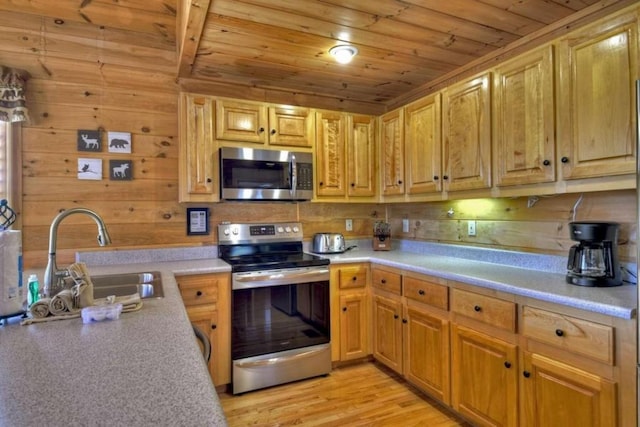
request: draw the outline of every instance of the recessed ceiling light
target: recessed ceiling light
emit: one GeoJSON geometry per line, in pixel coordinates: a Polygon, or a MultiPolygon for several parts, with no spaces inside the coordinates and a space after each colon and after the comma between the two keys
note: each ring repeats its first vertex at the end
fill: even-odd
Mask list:
{"type": "Polygon", "coordinates": [[[329,52],[336,60],[338,63],[345,64],[349,63],[358,52],[358,50],[355,46],[349,45],[338,45],[331,48],[329,52]]]}

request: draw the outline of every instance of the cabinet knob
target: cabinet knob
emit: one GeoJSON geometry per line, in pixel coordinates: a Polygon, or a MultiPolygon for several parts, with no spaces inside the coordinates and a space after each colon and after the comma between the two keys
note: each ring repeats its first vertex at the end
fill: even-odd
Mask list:
{"type": "Polygon", "coordinates": [[[404,319],[403,317],[402,322],[404,324],[408,323],[407,319],[404,319]]]}
{"type": "Polygon", "coordinates": [[[352,282],[353,280],[355,282],[357,279],[356,275],[355,277],[354,275],[352,278],[352,282]]]}
{"type": "Polygon", "coordinates": [[[449,179],[448,175],[444,175],[443,178],[444,180],[448,180],[449,179]]]}
{"type": "Polygon", "coordinates": [[[347,307],[343,307],[342,310],[344,312],[348,311],[347,310],[347,307]]]}
{"type": "Polygon", "coordinates": [[[527,371],[523,371],[523,375],[525,378],[529,378],[531,374],[531,373],[527,371]]]}
{"type": "Polygon", "coordinates": [[[386,284],[386,279],[381,279],[381,283],[384,284],[386,284]]]}
{"type": "Polygon", "coordinates": [[[564,335],[564,331],[560,329],[557,329],[556,328],[555,333],[558,337],[562,337],[564,335]]]}
{"type": "Polygon", "coordinates": [[[196,293],[196,297],[197,295],[198,297],[203,295],[202,291],[197,291],[196,293]]]}
{"type": "Polygon", "coordinates": [[[567,163],[569,162],[569,158],[567,157],[562,157],[561,160],[562,163],[567,163]]]}
{"type": "Polygon", "coordinates": [[[548,160],[546,158],[543,162],[544,167],[545,166],[548,166],[552,163],[548,160]]]}
{"type": "Polygon", "coordinates": [[[323,181],[319,182],[319,186],[323,186],[323,182],[321,182],[323,181]]]}
{"type": "Polygon", "coordinates": [[[399,317],[399,315],[395,314],[394,315],[394,319],[398,319],[399,317]]]}
{"type": "Polygon", "coordinates": [[[212,181],[212,179],[211,178],[207,178],[206,181],[207,183],[211,183],[212,181]]]}
{"type": "Polygon", "coordinates": [[[218,327],[217,326],[216,324],[212,324],[211,327],[212,330],[214,330],[218,327]]]}
{"type": "Polygon", "coordinates": [[[399,180],[398,183],[398,185],[402,185],[403,181],[401,180],[399,180]]]}
{"type": "Polygon", "coordinates": [[[355,183],[351,183],[351,185],[350,183],[351,187],[355,187],[355,183]]]}
{"type": "Polygon", "coordinates": [[[479,312],[482,310],[481,306],[477,305],[474,306],[474,311],[479,312]]]}
{"type": "Polygon", "coordinates": [[[420,295],[425,295],[425,291],[421,289],[418,291],[419,296],[420,295]]]}
{"type": "Polygon", "coordinates": [[[507,368],[507,369],[511,368],[512,364],[508,361],[505,361],[504,364],[505,368],[507,368]]]}
{"type": "Polygon", "coordinates": [[[259,133],[262,133],[266,130],[262,127],[259,128],[259,133]]]}
{"type": "Polygon", "coordinates": [[[437,176],[433,176],[433,180],[435,181],[439,180],[439,176],[435,175],[437,176]]]}
{"type": "Polygon", "coordinates": [[[275,129],[272,129],[270,133],[272,134],[270,135],[275,135],[277,133],[275,129]]]}

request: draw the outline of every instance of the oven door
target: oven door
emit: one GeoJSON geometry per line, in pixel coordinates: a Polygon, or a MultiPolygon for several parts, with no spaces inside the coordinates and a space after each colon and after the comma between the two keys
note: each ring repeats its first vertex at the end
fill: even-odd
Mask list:
{"type": "Polygon", "coordinates": [[[237,360],[260,355],[277,353],[284,351],[330,343],[329,292],[329,269],[325,267],[298,268],[233,274],[232,295],[232,359],[237,360]]]}
{"type": "Polygon", "coordinates": [[[222,147],[220,151],[220,174],[221,198],[229,200],[310,200],[313,194],[312,165],[312,155],[308,153],[299,153],[287,151],[283,151],[222,147]]]}

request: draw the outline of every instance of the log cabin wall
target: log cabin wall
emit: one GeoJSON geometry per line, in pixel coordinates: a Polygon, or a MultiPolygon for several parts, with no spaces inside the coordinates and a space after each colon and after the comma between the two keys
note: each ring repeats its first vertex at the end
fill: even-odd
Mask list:
{"type": "MultiPolygon", "coordinates": [[[[175,43],[168,35],[165,39],[142,36],[136,40],[125,39],[115,30],[99,29],[92,25],[58,22],[28,14],[4,13],[0,15],[0,63],[27,70],[31,75],[26,92],[32,121],[22,127],[23,183],[22,227],[25,268],[42,267],[46,264],[49,228],[52,219],[62,210],[81,206],[96,210],[105,219],[114,243],[108,250],[213,245],[217,239],[215,224],[221,221],[303,221],[306,239],[320,231],[343,232],[347,238],[369,238],[376,219],[392,222],[394,237],[563,254],[570,244],[566,227],[578,194],[542,198],[528,209],[528,198],[400,204],[258,203],[228,203],[210,204],[212,233],[207,236],[186,236],[186,206],[178,203],[178,88],[175,82],[175,43]],[[77,151],[76,138],[78,129],[102,130],[103,150],[99,153],[77,151]],[[108,153],[105,142],[108,131],[131,132],[132,147],[131,154],[108,153]],[[102,159],[103,180],[77,180],[78,157],[102,159]],[[110,181],[107,171],[109,159],[133,161],[132,181],[110,181]],[[466,237],[466,222],[470,219],[477,220],[477,237],[466,237]],[[354,232],[344,232],[344,221],[347,217],[354,220],[354,232]],[[410,233],[402,233],[402,218],[410,219],[410,233]],[[451,218],[446,213],[450,207],[455,211],[451,218]]],[[[635,214],[635,193],[631,191],[586,194],[577,212],[578,220],[614,220],[624,223],[621,238],[626,256],[632,254],[635,214]]],[[[72,262],[76,251],[97,249],[95,224],[89,218],[76,215],[63,220],[59,230],[58,260],[61,265],[72,262]]]]}

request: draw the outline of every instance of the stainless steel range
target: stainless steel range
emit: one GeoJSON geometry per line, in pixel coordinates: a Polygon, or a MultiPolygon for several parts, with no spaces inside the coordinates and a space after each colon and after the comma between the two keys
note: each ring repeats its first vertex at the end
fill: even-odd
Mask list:
{"type": "Polygon", "coordinates": [[[288,223],[236,224],[224,223],[218,226],[219,243],[219,257],[232,266],[232,385],[234,394],[316,376],[328,374],[331,370],[329,288],[329,259],[302,252],[302,225],[296,222],[288,223]]]}

